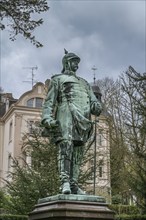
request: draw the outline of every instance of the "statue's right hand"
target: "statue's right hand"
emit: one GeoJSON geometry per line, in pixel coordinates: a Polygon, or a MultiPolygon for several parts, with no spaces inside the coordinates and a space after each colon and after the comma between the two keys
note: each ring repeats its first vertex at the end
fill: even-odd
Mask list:
{"type": "Polygon", "coordinates": [[[60,125],[59,121],[53,119],[51,120],[47,119],[45,120],[44,120],[42,124],[43,124],[43,127],[45,127],[44,132],[43,131],[42,136],[47,137],[51,137],[52,140],[55,144],[57,139],[57,141],[62,139],[62,134],[60,125]]]}
{"type": "Polygon", "coordinates": [[[46,119],[43,124],[45,124],[43,125],[47,128],[53,128],[58,127],[58,122],[57,121],[52,119],[51,121],[46,119]]]}

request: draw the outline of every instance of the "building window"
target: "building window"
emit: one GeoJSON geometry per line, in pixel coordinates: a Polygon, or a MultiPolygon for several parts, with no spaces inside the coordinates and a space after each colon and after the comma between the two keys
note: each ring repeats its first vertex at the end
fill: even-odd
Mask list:
{"type": "Polygon", "coordinates": [[[98,137],[98,142],[99,146],[102,146],[103,142],[103,137],[102,130],[99,130],[98,137]]]}
{"type": "Polygon", "coordinates": [[[43,103],[43,99],[38,97],[34,97],[36,98],[32,98],[27,101],[27,107],[32,107],[41,108],[43,103]]]}
{"type": "Polygon", "coordinates": [[[103,167],[101,166],[99,166],[99,177],[102,177],[103,175],[103,167]]]}
{"type": "Polygon", "coordinates": [[[9,141],[13,140],[12,139],[12,134],[13,122],[11,120],[9,127],[9,141]]]}
{"type": "Polygon", "coordinates": [[[37,108],[41,108],[42,107],[43,99],[41,98],[36,98],[35,103],[35,107],[37,108]]]}
{"type": "Polygon", "coordinates": [[[33,107],[33,105],[34,99],[32,98],[33,99],[29,99],[27,102],[27,107],[33,107]]]}
{"type": "Polygon", "coordinates": [[[39,126],[40,122],[39,121],[35,121],[31,120],[27,122],[28,132],[29,134],[33,134],[34,132],[38,132],[39,134],[40,128],[39,126]]]}
{"type": "Polygon", "coordinates": [[[28,131],[31,135],[33,133],[34,127],[34,121],[28,121],[28,131]]]}
{"type": "Polygon", "coordinates": [[[8,172],[10,172],[12,163],[12,157],[10,153],[8,155],[8,172]]]}
{"type": "Polygon", "coordinates": [[[23,159],[24,163],[23,166],[26,167],[28,166],[31,167],[31,150],[27,149],[27,147],[26,147],[22,154],[23,155],[23,159]]]}
{"type": "Polygon", "coordinates": [[[92,158],[90,161],[90,173],[91,171],[90,176],[90,180],[93,180],[94,178],[94,160],[92,158]]]}
{"type": "Polygon", "coordinates": [[[25,162],[23,165],[25,168],[26,166],[26,156],[27,156],[25,151],[23,151],[22,154],[23,161],[25,162]]]}
{"type": "Polygon", "coordinates": [[[99,163],[99,177],[102,178],[103,176],[103,160],[100,160],[99,163]]]}
{"type": "Polygon", "coordinates": [[[29,167],[31,167],[31,152],[27,152],[26,155],[26,162],[29,167]]]}

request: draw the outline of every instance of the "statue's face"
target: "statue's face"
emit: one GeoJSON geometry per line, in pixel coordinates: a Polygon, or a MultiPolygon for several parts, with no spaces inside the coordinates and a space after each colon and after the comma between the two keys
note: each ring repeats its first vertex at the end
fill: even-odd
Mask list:
{"type": "Polygon", "coordinates": [[[79,63],[78,59],[71,59],[70,62],[70,67],[73,72],[76,72],[78,68],[78,63],[79,63]]]}

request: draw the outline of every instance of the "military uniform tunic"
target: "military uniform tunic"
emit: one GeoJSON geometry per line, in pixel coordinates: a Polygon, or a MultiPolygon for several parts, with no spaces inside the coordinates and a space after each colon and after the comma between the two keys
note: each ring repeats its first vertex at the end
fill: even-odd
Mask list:
{"type": "Polygon", "coordinates": [[[91,113],[98,116],[101,112],[101,108],[102,110],[101,104],[97,99],[94,94],[91,87],[87,81],[73,74],[60,74],[52,77],[49,88],[48,93],[43,107],[42,120],[42,124],[45,119],[50,120],[54,119],[59,121],[62,135],[58,140],[67,140],[76,141],[81,143],[85,143],[91,135],[92,130],[91,113]],[[53,112],[54,110],[55,108],[55,112],[53,112]]]}

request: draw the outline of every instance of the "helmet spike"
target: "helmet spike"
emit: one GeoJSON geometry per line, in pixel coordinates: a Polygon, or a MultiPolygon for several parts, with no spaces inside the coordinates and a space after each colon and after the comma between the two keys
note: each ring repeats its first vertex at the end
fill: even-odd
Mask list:
{"type": "Polygon", "coordinates": [[[67,54],[68,54],[68,52],[64,47],[64,53],[67,54]]]}

